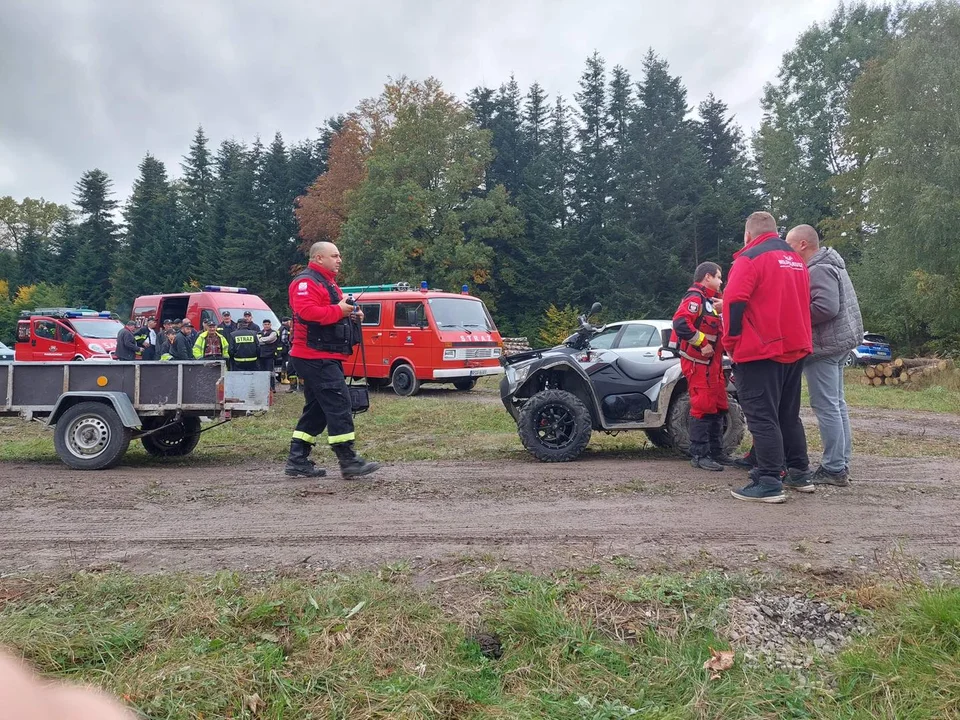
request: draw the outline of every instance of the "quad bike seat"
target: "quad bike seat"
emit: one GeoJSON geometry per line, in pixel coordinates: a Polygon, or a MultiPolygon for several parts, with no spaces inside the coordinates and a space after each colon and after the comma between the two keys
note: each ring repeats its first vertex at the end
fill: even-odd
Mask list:
{"type": "Polygon", "coordinates": [[[650,362],[637,362],[621,357],[617,359],[616,363],[620,370],[629,378],[638,381],[648,381],[660,378],[673,363],[660,361],[650,362]]]}

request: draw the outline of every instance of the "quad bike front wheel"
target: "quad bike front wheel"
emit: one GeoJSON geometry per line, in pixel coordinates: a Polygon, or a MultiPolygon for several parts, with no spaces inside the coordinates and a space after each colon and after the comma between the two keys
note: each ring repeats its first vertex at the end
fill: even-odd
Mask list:
{"type": "Polygon", "coordinates": [[[559,390],[546,390],[531,397],[520,410],[518,422],[518,431],[522,444],[535,457],[542,462],[564,462],[576,459],[583,451],[589,442],[592,431],[592,423],[589,411],[580,399],[570,392],[559,390]]]}

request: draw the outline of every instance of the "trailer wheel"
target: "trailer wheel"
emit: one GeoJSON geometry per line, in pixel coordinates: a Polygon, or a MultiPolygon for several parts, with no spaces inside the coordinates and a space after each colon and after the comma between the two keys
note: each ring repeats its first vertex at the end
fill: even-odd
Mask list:
{"type": "Polygon", "coordinates": [[[124,426],[113,407],[100,402],[83,402],[68,408],[57,421],[54,436],[55,448],[62,461],[71,468],[85,470],[109,469],[118,463],[128,448],[132,434],[131,429],[124,426]]]}
{"type": "MultiPolygon", "coordinates": [[[[178,422],[170,424],[159,432],[139,438],[148,454],[157,457],[169,457],[184,456],[195,450],[200,438],[200,420],[196,417],[186,417],[178,422]]],[[[144,430],[148,430],[165,425],[167,418],[150,418],[144,425],[144,430]]]]}

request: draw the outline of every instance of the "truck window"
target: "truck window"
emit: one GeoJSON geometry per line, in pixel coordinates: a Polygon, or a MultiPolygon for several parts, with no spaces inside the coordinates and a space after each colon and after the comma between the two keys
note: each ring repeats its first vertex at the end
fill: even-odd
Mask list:
{"type": "Polygon", "coordinates": [[[220,324],[215,314],[212,310],[208,309],[203,309],[201,315],[201,327],[205,321],[211,321],[215,325],[220,324]]]}
{"type": "Polygon", "coordinates": [[[52,340],[56,340],[56,327],[55,323],[51,321],[42,320],[36,322],[34,326],[34,333],[37,337],[52,340]]]}
{"type": "Polygon", "coordinates": [[[17,328],[17,335],[16,342],[29,342],[30,338],[30,326],[29,322],[19,322],[17,328]]]}
{"type": "Polygon", "coordinates": [[[394,323],[395,327],[419,327],[426,324],[424,306],[423,302],[416,301],[412,302],[397,302],[395,305],[395,316],[394,323]]]}
{"type": "Polygon", "coordinates": [[[359,306],[364,315],[362,325],[367,326],[377,326],[380,324],[381,312],[381,303],[360,303],[359,306]]]}

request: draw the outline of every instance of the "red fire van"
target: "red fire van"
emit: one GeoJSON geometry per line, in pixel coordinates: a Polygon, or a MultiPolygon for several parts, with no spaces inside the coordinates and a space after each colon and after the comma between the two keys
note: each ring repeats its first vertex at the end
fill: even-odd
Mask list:
{"type": "MultiPolygon", "coordinates": [[[[467,391],[474,387],[478,377],[503,373],[499,361],[502,350],[502,338],[483,302],[467,293],[466,286],[460,294],[428,289],[425,282],[418,291],[403,282],[390,285],[343,287],[344,295],[352,295],[364,314],[363,335],[368,381],[372,386],[392,386],[397,395],[408,396],[417,393],[423,383],[451,383],[459,390],[467,391]]],[[[360,378],[364,375],[359,346],[344,364],[345,375],[360,378]]]]}
{"type": "Polygon", "coordinates": [[[256,295],[249,294],[246,288],[214,285],[206,285],[201,292],[187,292],[140,296],[134,301],[131,317],[142,325],[147,318],[153,316],[161,323],[166,319],[176,320],[189,319],[198,332],[203,330],[203,321],[210,319],[218,324],[223,320],[223,311],[228,311],[234,322],[241,320],[244,312],[250,311],[256,324],[261,327],[263,319],[269,319],[275,328],[279,328],[280,324],[278,319],[266,302],[256,295]]]}
{"type": "Polygon", "coordinates": [[[32,311],[23,311],[18,318],[14,360],[22,362],[54,362],[114,359],[117,336],[123,325],[114,314],[107,311],[99,312],[81,308],[39,308],[32,311]]]}

